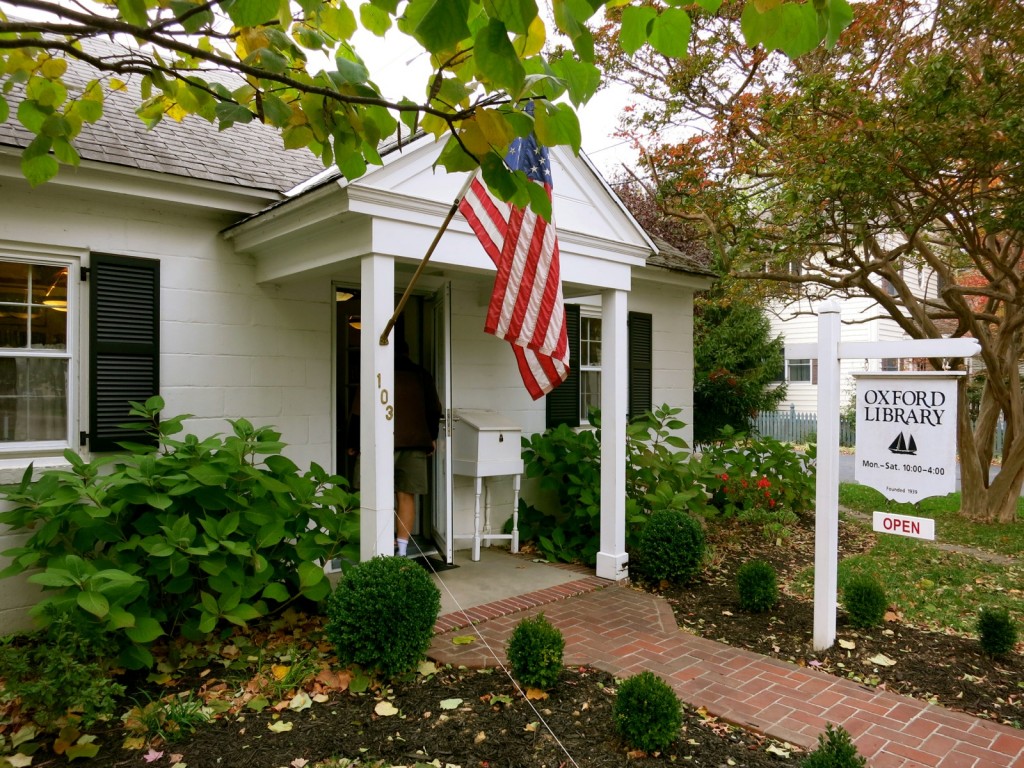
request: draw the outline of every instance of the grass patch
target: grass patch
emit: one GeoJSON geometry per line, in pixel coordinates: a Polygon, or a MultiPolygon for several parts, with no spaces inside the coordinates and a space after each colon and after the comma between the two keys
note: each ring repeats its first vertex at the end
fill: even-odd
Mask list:
{"type": "Polygon", "coordinates": [[[958,492],[942,497],[933,497],[917,503],[898,503],[885,499],[881,493],[865,485],[842,482],[839,487],[839,504],[868,515],[875,510],[897,514],[933,518],[936,526],[936,539],[941,542],[964,545],[1011,556],[1018,556],[1024,553],[1024,499],[1018,500],[1017,522],[1013,524],[986,524],[969,521],[960,515],[961,496],[958,492]]]}
{"type": "MultiPolygon", "coordinates": [[[[1009,566],[983,562],[967,554],[940,551],[923,541],[894,535],[879,535],[872,551],[843,559],[839,564],[838,579],[840,591],[852,574],[867,573],[878,579],[885,587],[890,604],[896,607],[906,623],[941,631],[950,629],[962,634],[975,635],[978,611],[983,607],[1006,608],[1018,622],[1024,621],[1024,565],[1009,566]]],[[[813,594],[813,567],[800,572],[790,587],[796,592],[809,597],[813,594]]]]}

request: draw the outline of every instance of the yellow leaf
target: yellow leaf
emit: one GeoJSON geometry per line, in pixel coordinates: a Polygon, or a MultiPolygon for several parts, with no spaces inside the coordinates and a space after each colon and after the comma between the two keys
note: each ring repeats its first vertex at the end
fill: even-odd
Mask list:
{"type": "Polygon", "coordinates": [[[276,733],[281,733],[291,731],[294,723],[280,720],[273,723],[268,724],[268,729],[276,733]]]}
{"type": "Polygon", "coordinates": [[[273,675],[275,679],[279,681],[284,679],[287,675],[290,669],[290,665],[273,665],[271,670],[273,675]]]}
{"type": "Polygon", "coordinates": [[[476,112],[476,119],[483,134],[491,146],[501,148],[509,144],[514,137],[513,130],[505,117],[498,110],[488,109],[481,109],[476,112]]]}
{"type": "Polygon", "coordinates": [[[166,111],[166,114],[174,120],[181,123],[188,114],[188,112],[177,103],[172,103],[166,111]]]}
{"type": "Polygon", "coordinates": [[[452,643],[458,645],[467,645],[472,643],[475,641],[475,637],[471,635],[464,636],[457,636],[452,639],[452,643]]]}
{"type": "Polygon", "coordinates": [[[146,744],[145,737],[127,737],[122,744],[122,749],[133,750],[140,750],[144,748],[146,744]]]}
{"type": "Polygon", "coordinates": [[[515,39],[514,44],[516,50],[522,58],[527,58],[535,55],[542,50],[546,40],[546,28],[544,23],[539,15],[534,18],[530,24],[526,35],[517,35],[515,39]]]}
{"type": "Polygon", "coordinates": [[[417,670],[419,675],[424,676],[428,676],[437,673],[437,667],[435,663],[428,660],[426,660],[419,663],[417,670]]]}
{"type": "Polygon", "coordinates": [[[27,768],[31,765],[33,758],[31,755],[27,755],[18,753],[16,754],[8,755],[3,758],[12,768],[27,768]]]}
{"type": "Polygon", "coordinates": [[[882,654],[877,654],[869,659],[871,663],[886,667],[896,665],[896,661],[882,654]]]}
{"type": "Polygon", "coordinates": [[[124,91],[128,88],[125,82],[117,78],[111,78],[109,81],[110,90],[115,91],[124,91]]]}
{"type": "Polygon", "coordinates": [[[385,700],[378,702],[374,709],[375,712],[378,716],[387,717],[396,715],[400,711],[390,702],[385,700]]]}
{"type": "Polygon", "coordinates": [[[435,136],[435,138],[441,138],[447,131],[448,125],[441,117],[428,114],[424,114],[420,120],[420,125],[424,132],[435,136]]]}
{"type": "Polygon", "coordinates": [[[51,79],[61,78],[67,69],[67,64],[66,60],[57,58],[50,58],[43,63],[40,69],[44,77],[51,79]]]}
{"type": "Polygon", "coordinates": [[[853,641],[843,639],[839,639],[838,643],[840,647],[848,650],[856,648],[856,643],[853,641]]]}
{"type": "Polygon", "coordinates": [[[527,688],[526,693],[527,699],[536,701],[543,700],[548,698],[548,693],[538,688],[527,688]]]}

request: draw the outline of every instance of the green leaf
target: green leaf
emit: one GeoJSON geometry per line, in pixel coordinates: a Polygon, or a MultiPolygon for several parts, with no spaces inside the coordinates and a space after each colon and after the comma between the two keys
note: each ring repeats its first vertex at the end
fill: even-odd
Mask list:
{"type": "MultiPolygon", "coordinates": [[[[827,17],[827,30],[825,42],[827,48],[833,48],[843,30],[853,22],[853,11],[847,0],[828,0],[826,11],[827,17]]],[[[4,122],[1,117],[0,122],[4,122]]]]}
{"type": "Polygon", "coordinates": [[[723,0],[695,0],[696,4],[701,8],[709,13],[713,14],[716,13],[722,4],[723,0]]]}
{"type": "Polygon", "coordinates": [[[382,37],[391,26],[391,16],[384,10],[369,3],[363,3],[359,8],[360,21],[365,29],[375,35],[382,37]]]}
{"type": "Polygon", "coordinates": [[[538,15],[538,8],[535,0],[484,0],[484,6],[489,17],[502,21],[509,30],[517,34],[525,35],[528,31],[530,24],[538,15]]]}
{"type": "Polygon", "coordinates": [[[100,744],[90,742],[88,743],[77,743],[66,747],[64,753],[69,761],[79,758],[93,758],[100,752],[100,744]]]}
{"type": "Polygon", "coordinates": [[[416,26],[413,32],[414,37],[421,43],[428,52],[435,53],[453,49],[457,43],[469,37],[471,33],[467,21],[469,10],[469,0],[435,0],[429,7],[416,26]]]}
{"type": "Polygon", "coordinates": [[[1,93],[0,96],[0,125],[6,122],[9,116],[9,105],[7,101],[1,93]]]}
{"type": "Polygon", "coordinates": [[[112,630],[129,628],[134,626],[136,620],[134,615],[128,611],[118,606],[111,606],[110,610],[107,616],[107,626],[112,630]]]}
{"type": "Polygon", "coordinates": [[[538,141],[547,146],[552,146],[563,144],[571,146],[575,153],[579,151],[582,138],[578,117],[572,108],[566,104],[551,104],[539,105],[535,113],[535,124],[538,141]]]}
{"type": "Polygon", "coordinates": [[[200,602],[203,608],[206,612],[215,616],[219,616],[220,612],[220,608],[216,599],[214,596],[207,592],[204,591],[200,593],[200,602]]]}
{"type": "Polygon", "coordinates": [[[116,4],[120,15],[124,20],[131,24],[142,27],[148,26],[145,0],[117,0],[116,4]]]}
{"type": "Polygon", "coordinates": [[[596,92],[601,80],[600,70],[595,65],[580,61],[568,55],[552,63],[552,68],[558,76],[564,80],[567,86],[570,99],[574,105],[578,107],[587,102],[596,92]]]}
{"type": "Polygon", "coordinates": [[[323,568],[313,563],[307,562],[300,562],[297,568],[300,583],[300,587],[304,590],[319,583],[326,577],[323,568]]]}
{"type": "Polygon", "coordinates": [[[631,55],[641,48],[647,41],[650,33],[650,29],[653,21],[658,15],[656,10],[648,6],[628,6],[622,10],[622,17],[619,39],[620,46],[627,54],[631,55]]]}
{"type": "Polygon", "coordinates": [[[335,58],[336,68],[336,72],[330,74],[331,80],[337,85],[366,83],[370,77],[369,72],[365,65],[361,62],[351,60],[343,56],[339,56],[335,58]]]}
{"type": "Polygon", "coordinates": [[[257,26],[268,22],[276,16],[279,5],[278,0],[236,0],[228,9],[228,13],[233,23],[238,27],[257,26]]]}
{"type": "Polygon", "coordinates": [[[514,95],[520,93],[526,77],[525,70],[508,36],[505,25],[500,21],[493,19],[476,34],[474,41],[474,57],[476,62],[478,75],[484,80],[514,95]]]}
{"type": "Polygon", "coordinates": [[[134,627],[126,628],[126,634],[134,643],[143,644],[148,644],[165,633],[157,620],[151,617],[141,617],[136,619],[136,623],[134,627]]]}
{"type": "Polygon", "coordinates": [[[80,156],[71,143],[63,137],[54,139],[53,146],[54,154],[59,161],[69,165],[77,166],[80,161],[80,156]]]}
{"type": "Polygon", "coordinates": [[[787,3],[779,7],[781,14],[781,22],[775,35],[765,42],[767,47],[781,49],[789,58],[794,59],[814,49],[821,40],[819,30],[817,13],[812,2],[800,5],[787,3]]]}
{"type": "Polygon", "coordinates": [[[49,587],[60,588],[74,585],[75,581],[67,570],[60,569],[49,569],[39,573],[33,574],[28,577],[29,582],[49,587]]]}
{"type": "Polygon", "coordinates": [[[290,598],[290,594],[287,588],[279,582],[275,582],[267,585],[262,592],[263,599],[273,600],[277,602],[285,602],[290,598]]]}
{"type": "Polygon", "coordinates": [[[26,129],[35,134],[41,133],[43,124],[48,116],[52,114],[52,110],[44,110],[33,100],[25,99],[19,104],[17,115],[18,119],[26,129]]]}
{"type": "Polygon", "coordinates": [[[137,645],[129,645],[121,651],[118,656],[118,660],[120,664],[129,669],[146,669],[151,668],[154,662],[153,656],[147,649],[137,645]]]}
{"type": "Polygon", "coordinates": [[[97,592],[89,591],[83,591],[78,593],[76,600],[77,604],[84,610],[100,618],[104,618],[109,611],[109,604],[105,596],[97,592]]]}
{"type": "Polygon", "coordinates": [[[243,626],[249,621],[259,618],[263,614],[250,604],[242,603],[235,607],[229,610],[224,613],[224,618],[233,623],[239,626],[243,626]]]}
{"type": "Polygon", "coordinates": [[[692,23],[688,13],[681,9],[670,8],[664,10],[653,22],[649,39],[652,46],[663,55],[675,58],[681,58],[687,54],[689,41],[691,33],[692,23]]]}

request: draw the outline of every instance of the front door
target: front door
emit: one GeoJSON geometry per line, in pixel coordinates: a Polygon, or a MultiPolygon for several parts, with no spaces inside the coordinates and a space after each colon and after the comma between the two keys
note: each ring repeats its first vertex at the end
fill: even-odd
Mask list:
{"type": "Polygon", "coordinates": [[[433,297],[434,356],[433,361],[435,382],[442,407],[442,421],[436,445],[434,468],[434,496],[432,508],[432,532],[434,540],[446,563],[453,563],[452,509],[452,469],[449,452],[452,423],[450,317],[451,309],[451,283],[446,283],[433,297]]]}

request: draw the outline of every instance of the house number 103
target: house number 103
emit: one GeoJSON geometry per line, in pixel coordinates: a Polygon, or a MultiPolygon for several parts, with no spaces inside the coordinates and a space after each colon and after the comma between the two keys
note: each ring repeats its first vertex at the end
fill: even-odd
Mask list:
{"type": "Polygon", "coordinates": [[[394,409],[393,405],[389,404],[389,393],[388,389],[382,387],[382,377],[379,372],[377,375],[377,384],[380,391],[380,403],[385,406],[386,420],[391,421],[394,416],[394,409]]]}

